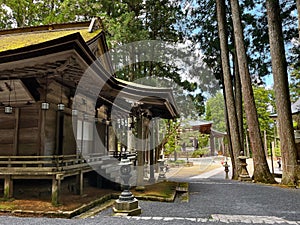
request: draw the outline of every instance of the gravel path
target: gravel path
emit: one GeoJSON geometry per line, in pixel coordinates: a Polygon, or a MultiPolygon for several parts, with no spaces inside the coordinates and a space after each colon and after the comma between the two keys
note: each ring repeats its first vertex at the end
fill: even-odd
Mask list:
{"type": "Polygon", "coordinates": [[[143,211],[142,216],[121,218],[111,216],[112,212],[111,209],[106,210],[91,218],[83,219],[60,219],[38,218],[22,218],[3,216],[0,217],[0,225],[34,225],[32,224],[71,225],[75,224],[82,225],[100,225],[104,224],[109,225],[136,225],[159,225],[168,224],[172,225],[197,224],[223,224],[227,223],[232,224],[300,224],[300,189],[292,189],[260,184],[246,183],[235,181],[220,179],[225,174],[221,172],[207,179],[199,178],[201,177],[185,178],[179,177],[179,179],[190,182],[189,192],[190,190],[189,202],[164,203],[160,202],[140,201],[139,203],[143,211]]]}

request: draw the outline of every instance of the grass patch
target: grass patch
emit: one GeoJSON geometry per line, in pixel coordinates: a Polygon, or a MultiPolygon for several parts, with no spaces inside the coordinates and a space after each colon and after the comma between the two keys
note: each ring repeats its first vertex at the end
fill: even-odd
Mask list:
{"type": "Polygon", "coordinates": [[[170,166],[172,167],[181,166],[182,166],[186,164],[185,160],[179,160],[173,161],[175,160],[170,160],[166,163],[170,166]]]}
{"type": "Polygon", "coordinates": [[[165,182],[162,182],[150,185],[147,185],[144,192],[138,192],[133,189],[132,192],[137,198],[145,197],[149,198],[153,197],[165,199],[168,199],[173,197],[176,190],[176,188],[178,184],[177,182],[163,181],[165,182]]]}
{"type": "Polygon", "coordinates": [[[182,194],[180,198],[182,202],[188,202],[189,201],[189,197],[188,193],[183,193],[185,194],[182,194]]]}
{"type": "Polygon", "coordinates": [[[14,204],[12,202],[8,201],[3,201],[5,202],[0,202],[0,210],[12,210],[16,208],[14,204]]]}
{"type": "Polygon", "coordinates": [[[189,184],[186,182],[180,182],[182,183],[178,183],[178,187],[183,188],[188,188],[189,184]]]}

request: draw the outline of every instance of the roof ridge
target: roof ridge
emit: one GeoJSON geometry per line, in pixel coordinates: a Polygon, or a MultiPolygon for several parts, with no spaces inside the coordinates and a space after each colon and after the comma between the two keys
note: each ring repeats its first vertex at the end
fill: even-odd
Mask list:
{"type": "Polygon", "coordinates": [[[25,33],[41,31],[61,30],[63,29],[83,27],[89,27],[91,21],[82,21],[80,22],[75,22],[59,23],[49,24],[45,25],[31,26],[15,28],[8,29],[4,29],[0,30],[0,35],[10,34],[25,33]]]}

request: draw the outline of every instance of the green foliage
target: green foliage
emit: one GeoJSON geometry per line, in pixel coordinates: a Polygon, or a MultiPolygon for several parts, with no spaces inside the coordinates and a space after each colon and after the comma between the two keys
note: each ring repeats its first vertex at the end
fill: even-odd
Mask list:
{"type": "MultiPolygon", "coordinates": [[[[262,139],[263,137],[263,132],[266,131],[267,133],[267,144],[268,148],[270,146],[270,142],[274,140],[274,127],[275,125],[273,119],[269,118],[272,113],[276,113],[275,104],[274,90],[272,89],[266,89],[265,87],[261,86],[253,86],[253,90],[258,117],[260,129],[262,133],[261,132],[262,139]]],[[[248,126],[246,121],[245,114],[244,116],[244,130],[248,129],[248,126]]]]}
{"type": "MultiPolygon", "coordinates": [[[[196,138],[198,141],[198,153],[204,154],[208,152],[204,149],[204,148],[208,146],[209,140],[209,135],[199,133],[199,131],[192,131],[178,132],[178,128],[180,123],[180,121],[172,121],[166,120],[167,126],[169,131],[172,131],[165,146],[165,155],[169,155],[175,152],[181,152],[184,145],[186,148],[190,148],[194,147],[193,144],[193,140],[196,138]]],[[[187,127],[183,127],[183,131],[185,128],[187,127]]]]}
{"type": "MultiPolygon", "coordinates": [[[[291,75],[290,89],[291,101],[292,103],[298,100],[300,95],[300,65],[300,61],[298,60],[299,61],[292,65],[291,70],[292,68],[291,75]],[[299,65],[297,65],[298,63],[299,65]]],[[[298,58],[300,55],[300,53],[299,55],[298,58]]]]}
{"type": "MultiPolygon", "coordinates": [[[[247,50],[249,67],[250,72],[253,78],[253,82],[260,84],[262,83],[262,77],[271,74],[271,62],[269,48],[269,43],[267,19],[267,15],[265,5],[265,1],[259,0],[252,1],[239,1],[242,19],[244,28],[245,46],[247,50]]],[[[217,26],[216,11],[215,0],[197,0],[193,1],[193,7],[187,8],[187,22],[188,24],[186,32],[191,34],[189,36],[197,46],[195,48],[200,48],[203,54],[204,60],[214,73],[215,77],[220,80],[221,76],[221,68],[220,49],[217,26]]],[[[290,49],[292,39],[297,37],[297,13],[294,13],[296,5],[294,1],[281,1],[282,17],[283,20],[284,36],[287,49],[290,49]]],[[[234,43],[232,23],[229,1],[226,2],[227,24],[226,31],[228,35],[229,49],[232,55],[234,53],[235,48],[234,43]]],[[[293,64],[293,59],[289,60],[289,65],[293,64]]],[[[188,1],[182,1],[187,4],[188,4],[188,1]]]]}
{"type": "Polygon", "coordinates": [[[180,138],[179,142],[180,146],[184,146],[182,145],[185,144],[185,147],[193,147],[192,141],[195,137],[196,139],[199,132],[195,131],[190,131],[188,132],[184,132],[180,134],[180,138]]]}
{"type": "Polygon", "coordinates": [[[206,105],[206,115],[205,119],[209,121],[213,121],[213,128],[219,131],[224,132],[226,131],[225,111],[225,107],[223,94],[221,92],[217,92],[216,95],[215,95],[207,100],[206,105]]]}
{"type": "Polygon", "coordinates": [[[176,150],[176,152],[180,151],[180,146],[178,141],[179,139],[178,129],[177,129],[179,125],[179,121],[165,120],[166,126],[168,130],[169,136],[166,144],[165,145],[165,150],[164,152],[166,156],[167,156],[175,152],[176,150]]]}
{"type": "Polygon", "coordinates": [[[275,150],[275,156],[277,157],[281,157],[281,152],[280,147],[276,147],[275,150]]]}
{"type": "Polygon", "coordinates": [[[258,118],[260,126],[261,131],[262,131],[266,130],[268,134],[272,134],[273,136],[273,128],[271,131],[271,125],[273,124],[273,120],[270,118],[271,112],[271,108],[275,109],[273,108],[275,107],[274,96],[274,91],[271,89],[269,90],[264,87],[260,86],[254,86],[253,89],[256,107],[257,108],[258,118]]]}
{"type": "Polygon", "coordinates": [[[207,149],[200,149],[193,151],[192,156],[194,158],[201,157],[209,152],[209,150],[207,149]]]}
{"type": "MultiPolygon", "coordinates": [[[[273,157],[281,157],[282,155],[281,156],[281,151],[279,145],[280,147],[280,143],[279,142],[276,144],[275,151],[273,154],[273,157]],[[274,154],[275,152],[275,156],[274,154]]],[[[271,148],[269,148],[268,150],[268,154],[270,157],[271,153],[271,148]]]]}
{"type": "Polygon", "coordinates": [[[209,142],[210,136],[209,134],[203,134],[199,133],[198,138],[198,147],[201,148],[207,147],[209,142]]]}
{"type": "MultiPolygon", "coordinates": [[[[144,40],[153,40],[157,39],[170,42],[177,43],[184,40],[184,32],[185,28],[184,21],[185,17],[181,2],[164,0],[152,0],[144,1],[140,0],[126,1],[96,0],[39,0],[35,1],[19,0],[0,0],[1,7],[0,10],[0,28],[20,27],[53,23],[69,22],[90,20],[93,16],[102,17],[108,42],[110,48],[137,41],[144,40]]],[[[185,90],[188,97],[191,98],[194,105],[192,108],[196,108],[197,113],[193,112],[196,117],[204,113],[203,96],[199,91],[201,91],[196,83],[187,78],[182,78],[180,69],[175,65],[167,65],[152,62],[134,63],[139,55],[133,50],[127,54],[131,63],[120,71],[117,71],[116,76],[124,80],[134,81],[140,78],[154,76],[168,78],[185,90]],[[192,94],[187,94],[188,92],[193,92],[198,89],[198,91],[192,94]]],[[[195,76],[200,76],[200,70],[195,76]]],[[[190,55],[189,50],[185,54],[190,55]]]]}

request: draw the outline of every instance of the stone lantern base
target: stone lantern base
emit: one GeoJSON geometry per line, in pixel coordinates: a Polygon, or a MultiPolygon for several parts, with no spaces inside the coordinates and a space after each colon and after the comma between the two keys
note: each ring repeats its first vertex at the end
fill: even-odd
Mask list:
{"type": "Polygon", "coordinates": [[[113,212],[117,215],[128,216],[136,216],[141,214],[141,209],[138,204],[138,201],[135,197],[133,200],[129,201],[123,201],[119,199],[116,200],[113,208],[113,212]]]}
{"type": "Polygon", "coordinates": [[[247,170],[247,166],[248,164],[246,162],[247,157],[245,156],[239,156],[238,158],[240,162],[241,167],[241,171],[238,178],[239,181],[252,181],[252,179],[251,179],[247,170]]]}
{"type": "Polygon", "coordinates": [[[132,164],[125,154],[124,154],[119,165],[121,166],[120,170],[121,174],[121,178],[123,179],[123,191],[119,197],[120,198],[116,200],[113,209],[113,213],[114,211],[115,215],[122,216],[136,216],[141,214],[141,209],[138,204],[138,201],[130,191],[130,185],[129,181],[131,176],[130,171],[131,173],[131,164],[132,164]]]}
{"type": "Polygon", "coordinates": [[[164,166],[164,161],[163,159],[159,159],[158,161],[159,163],[159,167],[160,171],[159,172],[158,181],[164,181],[166,180],[166,176],[164,171],[165,165],[164,166]]]}

